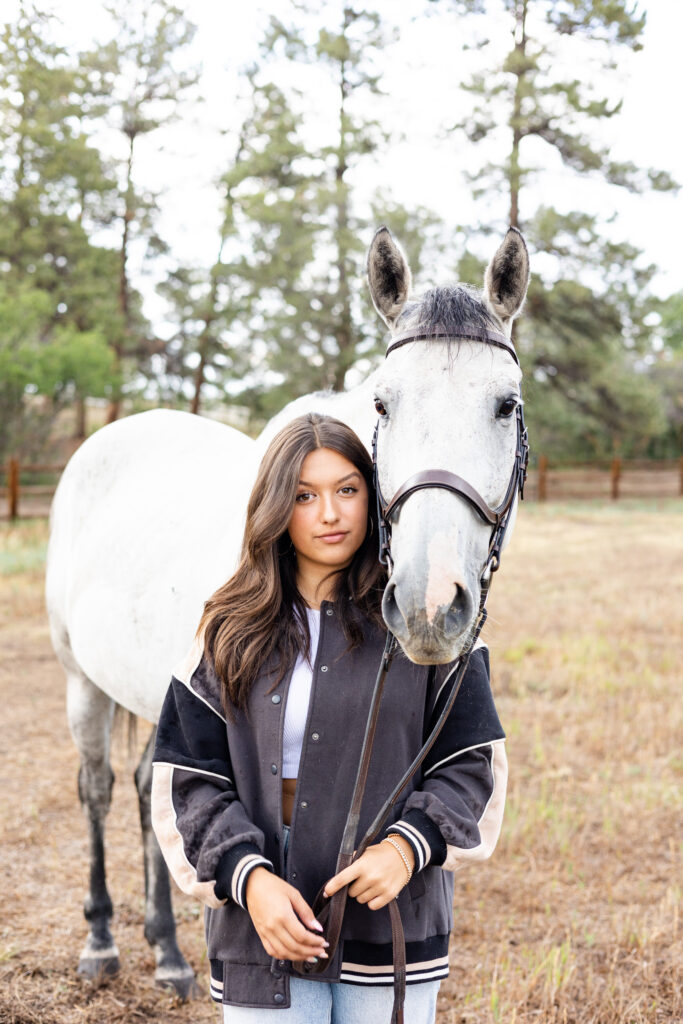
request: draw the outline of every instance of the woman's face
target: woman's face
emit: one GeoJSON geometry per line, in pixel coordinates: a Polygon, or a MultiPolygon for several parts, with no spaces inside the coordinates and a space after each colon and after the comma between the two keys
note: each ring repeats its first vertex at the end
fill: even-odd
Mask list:
{"type": "Polygon", "coordinates": [[[288,531],[297,555],[298,572],[324,575],[328,572],[348,565],[365,538],[368,518],[368,488],[362,475],[355,465],[342,455],[332,449],[322,448],[309,453],[303,461],[295,504],[288,526],[288,531]]]}

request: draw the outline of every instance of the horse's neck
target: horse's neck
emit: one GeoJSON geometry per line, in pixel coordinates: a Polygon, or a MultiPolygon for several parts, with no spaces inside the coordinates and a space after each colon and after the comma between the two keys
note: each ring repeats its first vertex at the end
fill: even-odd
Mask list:
{"type": "Polygon", "coordinates": [[[374,371],[363,381],[355,387],[332,398],[338,411],[334,412],[330,408],[330,413],[347,423],[359,436],[369,449],[371,444],[372,433],[377,417],[374,405],[375,380],[379,372],[379,368],[374,371]]]}
{"type": "Polygon", "coordinates": [[[291,403],[275,417],[271,420],[257,440],[256,454],[259,461],[267,445],[277,431],[294,418],[309,412],[317,412],[329,415],[341,420],[352,427],[370,451],[372,434],[377,417],[373,402],[375,381],[379,368],[358,385],[344,392],[326,392],[310,394],[298,399],[291,403]]]}

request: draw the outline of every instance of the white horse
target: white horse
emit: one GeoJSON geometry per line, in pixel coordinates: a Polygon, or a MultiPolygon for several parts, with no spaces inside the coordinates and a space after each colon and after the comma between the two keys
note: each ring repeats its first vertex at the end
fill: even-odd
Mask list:
{"type": "MultiPolygon", "coordinates": [[[[159,410],[128,417],[98,431],[77,450],[65,470],[52,503],[46,594],[53,646],[67,676],[67,710],[70,729],[80,754],[79,793],[90,829],[90,890],[83,908],[91,929],[79,961],[79,971],[89,976],[118,971],[118,953],[108,925],[113,911],[105,880],[104,827],[114,778],[109,763],[110,732],[116,704],[153,723],[157,719],[173,668],[190,645],[206,598],[234,571],[238,555],[247,500],[263,450],[274,433],[290,419],[307,411],[326,412],[348,423],[368,445],[380,410],[378,466],[381,489],[386,498],[412,473],[437,467],[465,478],[492,507],[502,502],[510,478],[517,440],[511,410],[520,400],[521,370],[508,352],[480,341],[463,341],[469,327],[494,329],[510,337],[512,324],[524,301],[528,280],[528,255],[521,234],[510,229],[487,269],[483,294],[461,285],[433,289],[420,298],[410,299],[411,277],[405,258],[385,227],[376,233],[367,260],[372,299],[393,336],[412,328],[439,329],[449,340],[422,340],[403,345],[359,386],[347,392],[310,394],[286,406],[255,442],[234,429],[186,413],[159,410]]],[[[458,656],[477,613],[481,572],[486,562],[490,530],[468,503],[447,490],[431,489],[412,493],[393,523],[393,569],[384,604],[384,616],[409,658],[441,664],[458,656]]],[[[194,975],[176,945],[168,875],[149,821],[153,733],[135,774],[142,820],[146,889],[145,934],[157,957],[156,980],[186,997],[195,991],[194,975]]]]}

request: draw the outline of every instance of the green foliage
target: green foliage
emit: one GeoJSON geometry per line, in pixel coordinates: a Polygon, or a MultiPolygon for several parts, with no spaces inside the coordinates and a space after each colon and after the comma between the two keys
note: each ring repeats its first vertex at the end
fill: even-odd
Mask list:
{"type": "Polygon", "coordinates": [[[111,253],[91,243],[85,227],[98,221],[98,211],[107,206],[114,184],[98,151],[91,144],[82,113],[91,100],[74,58],[52,41],[52,20],[27,1],[21,3],[16,21],[5,25],[0,36],[0,134],[5,156],[0,179],[0,458],[29,451],[37,455],[61,402],[76,395],[102,394],[111,383],[111,357],[100,326],[109,322],[112,338],[118,330],[111,286],[117,268],[111,253]],[[38,395],[49,396],[49,402],[38,401],[38,395]]]}
{"type": "Polygon", "coordinates": [[[0,340],[0,452],[4,458],[10,454],[22,456],[38,456],[60,405],[86,395],[105,395],[111,386],[113,354],[101,334],[93,330],[79,331],[72,323],[54,324],[52,298],[48,292],[25,283],[11,289],[0,277],[0,322],[2,329],[0,340]],[[37,396],[45,396],[49,401],[39,402],[37,396]]]}
{"type": "Polygon", "coordinates": [[[133,0],[121,0],[110,9],[113,37],[87,54],[76,55],[55,42],[54,19],[37,8],[31,0],[21,0],[17,18],[3,27],[0,36],[0,138],[5,159],[0,170],[0,366],[4,371],[0,388],[0,459],[12,449],[37,453],[62,402],[108,395],[116,404],[123,392],[138,389],[160,346],[142,314],[141,297],[131,283],[128,264],[130,247],[135,240],[146,241],[148,256],[166,251],[154,228],[155,197],[135,188],[134,140],[140,135],[155,129],[175,115],[178,99],[196,80],[195,73],[176,66],[176,52],[189,42],[194,31],[180,9],[164,0],[151,0],[144,13],[133,0]],[[92,140],[105,123],[118,123],[128,142],[128,154],[121,164],[106,157],[92,140]],[[92,242],[95,232],[113,227],[119,221],[122,239],[118,252],[92,242]]]}
{"type": "Polygon", "coordinates": [[[74,395],[104,397],[108,394],[113,376],[114,356],[104,337],[98,331],[78,331],[68,325],[56,329],[49,345],[45,345],[35,365],[32,382],[39,393],[49,395],[56,401],[71,400],[74,395]]]}

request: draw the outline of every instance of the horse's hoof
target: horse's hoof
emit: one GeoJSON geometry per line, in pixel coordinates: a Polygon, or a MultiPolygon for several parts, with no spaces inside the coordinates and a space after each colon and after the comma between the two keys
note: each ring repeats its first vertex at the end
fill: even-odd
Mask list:
{"type": "Polygon", "coordinates": [[[155,986],[164,989],[174,991],[180,1000],[184,1002],[205,997],[205,993],[203,989],[198,983],[192,971],[174,973],[167,969],[155,972],[155,986]]]}
{"type": "Polygon", "coordinates": [[[99,981],[106,977],[110,977],[118,974],[121,966],[117,955],[112,956],[96,957],[90,956],[84,957],[79,960],[77,971],[78,974],[93,981],[99,981]]]}

